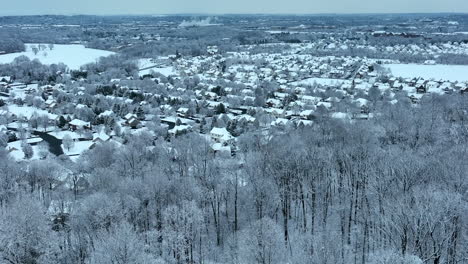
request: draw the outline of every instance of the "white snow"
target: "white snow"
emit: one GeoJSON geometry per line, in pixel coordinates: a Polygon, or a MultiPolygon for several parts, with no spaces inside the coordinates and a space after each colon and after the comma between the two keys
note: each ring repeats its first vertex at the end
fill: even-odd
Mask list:
{"type": "Polygon", "coordinates": [[[0,63],[10,63],[17,57],[24,55],[31,59],[38,59],[41,63],[49,65],[52,64],[64,63],[70,70],[76,70],[88,63],[96,62],[98,58],[111,55],[116,53],[108,51],[87,48],[83,45],[67,45],[55,44],[52,50],[48,49],[48,44],[44,44],[47,49],[40,51],[35,55],[32,50],[32,46],[37,46],[38,44],[33,43],[31,44],[26,44],[26,51],[22,52],[0,55],[0,63]]]}
{"type": "Polygon", "coordinates": [[[468,81],[468,65],[433,65],[411,64],[388,64],[384,66],[392,71],[390,72],[396,77],[410,78],[419,77],[429,80],[430,79],[441,80],[439,79],[454,81],[468,81]]]}
{"type": "Polygon", "coordinates": [[[92,141],[75,141],[74,144],[74,146],[69,150],[63,146],[63,143],[61,146],[62,148],[64,153],[69,156],[73,155],[73,156],[77,155],[81,155],[82,153],[90,148],[93,143],[92,141]]]}
{"type": "Polygon", "coordinates": [[[49,133],[51,135],[57,138],[58,139],[62,139],[67,135],[71,137],[73,139],[78,139],[83,137],[78,134],[78,133],[71,131],[65,130],[67,131],[56,131],[49,133]]]}
{"type": "Polygon", "coordinates": [[[299,81],[291,83],[294,85],[313,85],[314,83],[316,84],[328,86],[334,85],[332,86],[339,85],[345,83],[351,83],[351,81],[347,80],[340,79],[322,78],[310,78],[299,81]]]}
{"type": "Polygon", "coordinates": [[[162,74],[167,77],[168,76],[172,75],[176,75],[176,72],[172,66],[167,66],[169,67],[157,67],[140,71],[139,74],[139,76],[144,76],[142,75],[151,74],[154,70],[155,74],[157,72],[162,74]]]}
{"type": "Polygon", "coordinates": [[[138,59],[137,62],[138,68],[141,69],[145,68],[150,67],[156,66],[157,64],[153,62],[153,59],[149,58],[141,58],[143,59],[138,59]]]}
{"type": "Polygon", "coordinates": [[[145,58],[137,60],[138,68],[140,69],[146,69],[139,71],[139,76],[147,75],[152,73],[152,71],[161,73],[162,74],[167,77],[167,76],[172,75],[176,75],[177,73],[173,66],[167,66],[165,65],[163,66],[154,62],[153,59],[147,58],[145,58]],[[152,67],[154,68],[149,68],[152,67]]]}
{"type": "Polygon", "coordinates": [[[44,110],[35,107],[25,106],[12,105],[14,104],[7,106],[9,112],[16,115],[17,116],[23,116],[27,118],[28,119],[30,119],[33,114],[35,113],[38,115],[46,115],[50,117],[48,118],[53,118],[56,116],[52,114],[51,114],[44,110]]]}
{"type": "MultiPolygon", "coordinates": [[[[24,152],[22,150],[22,141],[18,140],[13,142],[8,143],[7,148],[8,149],[16,149],[10,151],[9,154],[12,158],[18,161],[25,160],[24,152]]],[[[33,155],[30,160],[36,160],[40,159],[40,154],[39,156],[40,148],[38,145],[35,145],[31,146],[33,150],[33,155]]],[[[26,140],[26,144],[31,144],[43,142],[41,138],[30,138],[26,140]]]]}

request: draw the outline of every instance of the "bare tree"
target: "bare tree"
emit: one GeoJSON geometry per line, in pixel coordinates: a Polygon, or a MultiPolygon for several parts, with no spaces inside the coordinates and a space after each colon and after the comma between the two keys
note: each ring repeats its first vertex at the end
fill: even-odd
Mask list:
{"type": "Polygon", "coordinates": [[[62,142],[63,145],[67,150],[68,151],[74,147],[75,143],[71,136],[67,134],[63,137],[62,142]]]}

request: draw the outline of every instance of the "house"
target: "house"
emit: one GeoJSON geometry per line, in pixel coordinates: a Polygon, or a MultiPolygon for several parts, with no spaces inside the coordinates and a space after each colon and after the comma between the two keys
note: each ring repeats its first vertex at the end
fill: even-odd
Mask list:
{"type": "Polygon", "coordinates": [[[280,118],[276,119],[277,120],[271,122],[271,126],[284,126],[288,125],[289,121],[288,119],[283,118],[280,118]]]}
{"type": "Polygon", "coordinates": [[[77,119],[73,119],[73,120],[69,122],[69,126],[72,131],[75,131],[79,129],[91,129],[91,124],[90,122],[86,122],[82,120],[77,119]]]}
{"type": "Polygon", "coordinates": [[[56,107],[57,105],[56,101],[54,99],[50,98],[46,100],[45,104],[47,108],[51,109],[56,107]]]}
{"type": "Polygon", "coordinates": [[[11,77],[7,76],[0,76],[0,82],[10,83],[11,81],[11,77]]]}
{"type": "Polygon", "coordinates": [[[98,115],[99,118],[105,118],[112,117],[114,114],[115,113],[111,110],[107,110],[103,112],[98,115]]]}
{"type": "Polygon", "coordinates": [[[312,104],[312,105],[316,104],[321,101],[321,98],[320,97],[316,97],[307,95],[304,95],[300,97],[300,100],[305,103],[308,104],[312,104]]]}
{"type": "Polygon", "coordinates": [[[316,106],[318,107],[316,108],[321,107],[322,107],[328,110],[329,109],[331,109],[332,105],[330,102],[318,102],[316,106]]]}
{"type": "Polygon", "coordinates": [[[177,112],[178,115],[183,117],[187,117],[189,114],[189,108],[183,107],[182,107],[178,109],[177,112]]]}
{"type": "Polygon", "coordinates": [[[110,140],[110,136],[105,133],[106,132],[101,131],[100,133],[94,133],[93,136],[93,140],[91,141],[96,142],[105,142],[110,140]]]}
{"type": "Polygon", "coordinates": [[[253,123],[256,119],[253,117],[247,114],[245,114],[237,116],[237,120],[240,121],[251,123],[253,123]]]}
{"type": "Polygon", "coordinates": [[[265,110],[265,112],[266,112],[273,115],[274,116],[278,118],[283,116],[284,112],[284,110],[279,108],[268,108],[263,110],[265,110]]]}
{"type": "Polygon", "coordinates": [[[422,95],[423,94],[413,94],[409,96],[409,98],[413,104],[419,103],[421,99],[422,95]]]}
{"type": "Polygon", "coordinates": [[[42,87],[43,91],[48,94],[51,95],[53,93],[54,89],[54,87],[50,85],[46,85],[42,87]]]}
{"type": "Polygon", "coordinates": [[[280,107],[282,106],[282,102],[281,101],[277,99],[270,98],[266,101],[266,105],[269,107],[280,107]]]}
{"type": "Polygon", "coordinates": [[[131,117],[131,118],[125,121],[124,125],[128,126],[134,129],[137,128],[140,123],[140,121],[135,117],[131,117]]]}
{"type": "Polygon", "coordinates": [[[297,122],[297,126],[311,126],[313,125],[313,121],[307,120],[298,120],[297,122]]]}
{"type": "Polygon", "coordinates": [[[219,51],[217,46],[208,46],[207,49],[207,53],[210,55],[214,55],[218,53],[218,51],[219,51]]]}
{"type": "Polygon", "coordinates": [[[192,128],[192,126],[188,125],[176,125],[175,127],[167,131],[171,136],[175,136],[183,134],[189,132],[192,128]]]}
{"type": "Polygon", "coordinates": [[[428,92],[427,91],[426,82],[423,80],[421,80],[417,82],[415,86],[416,90],[416,92],[420,94],[428,92]]]}
{"type": "Polygon", "coordinates": [[[213,141],[220,143],[227,143],[234,139],[234,137],[228,132],[226,128],[219,128],[215,127],[210,131],[210,135],[213,141]]]}
{"type": "Polygon", "coordinates": [[[312,120],[314,117],[315,110],[308,109],[310,110],[305,110],[300,113],[300,117],[308,120],[312,120]]]}
{"type": "Polygon", "coordinates": [[[125,115],[124,118],[124,119],[128,121],[129,120],[133,118],[137,119],[137,116],[135,114],[129,113],[125,115]]]}
{"type": "Polygon", "coordinates": [[[355,100],[355,101],[358,107],[360,108],[360,112],[363,114],[368,114],[370,110],[369,107],[369,101],[366,99],[362,98],[359,98],[355,100]]]}
{"type": "Polygon", "coordinates": [[[392,86],[393,89],[399,91],[401,91],[403,88],[403,84],[398,81],[395,81],[392,86]]]}

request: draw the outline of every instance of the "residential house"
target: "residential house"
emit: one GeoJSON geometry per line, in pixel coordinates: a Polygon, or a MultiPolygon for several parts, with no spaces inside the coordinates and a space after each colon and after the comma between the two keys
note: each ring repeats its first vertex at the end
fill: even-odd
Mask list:
{"type": "Polygon", "coordinates": [[[90,122],[86,122],[82,120],[77,119],[73,119],[73,120],[69,122],[69,128],[73,131],[75,131],[79,129],[91,129],[91,124],[90,122]]]}
{"type": "Polygon", "coordinates": [[[210,135],[213,141],[220,143],[227,143],[231,142],[234,138],[229,132],[226,128],[219,128],[215,127],[210,131],[210,135]]]}

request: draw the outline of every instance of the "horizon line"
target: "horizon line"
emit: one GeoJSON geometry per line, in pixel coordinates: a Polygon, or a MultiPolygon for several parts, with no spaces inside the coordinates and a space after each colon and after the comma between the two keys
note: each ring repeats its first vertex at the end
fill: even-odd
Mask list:
{"type": "Polygon", "coordinates": [[[248,16],[318,16],[323,15],[327,16],[338,15],[435,15],[439,14],[448,15],[468,15],[468,12],[361,12],[363,13],[355,12],[334,12],[312,13],[199,13],[182,12],[178,13],[164,13],[156,14],[158,13],[150,14],[146,13],[136,14],[127,13],[103,14],[79,13],[72,13],[54,14],[50,13],[38,14],[0,14],[0,17],[22,17],[45,16],[96,16],[101,17],[124,16],[139,16],[143,17],[160,16],[238,16],[236,15],[243,16],[241,15],[248,16]]]}

